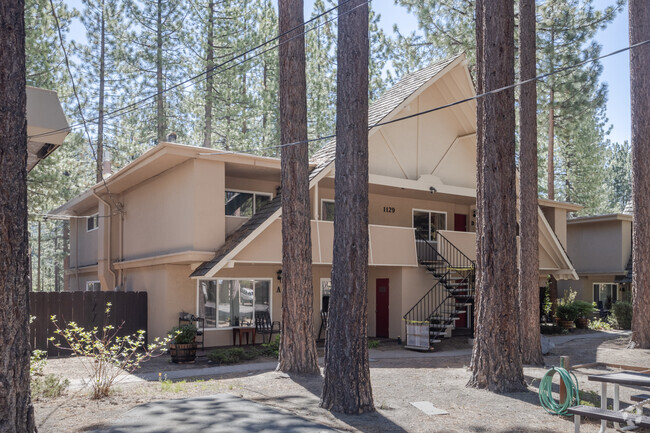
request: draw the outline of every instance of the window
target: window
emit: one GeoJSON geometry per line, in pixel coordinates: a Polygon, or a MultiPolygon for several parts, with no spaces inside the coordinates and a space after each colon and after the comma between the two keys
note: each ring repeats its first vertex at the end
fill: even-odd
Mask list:
{"type": "Polygon", "coordinates": [[[332,285],[330,278],[322,278],[320,281],[320,291],[321,307],[321,311],[327,312],[329,308],[329,303],[332,285]]]}
{"type": "Polygon", "coordinates": [[[86,284],[86,291],[101,291],[101,283],[98,281],[87,281],[86,284]]]}
{"type": "Polygon", "coordinates": [[[89,232],[98,229],[98,225],[99,219],[98,213],[87,218],[87,232],[89,232]]]}
{"type": "Polygon", "coordinates": [[[227,328],[237,326],[255,326],[255,320],[254,313],[258,311],[266,311],[270,313],[271,280],[254,280],[250,279],[232,280],[199,280],[199,303],[198,316],[205,318],[205,328],[227,328]]]}
{"type": "Polygon", "coordinates": [[[230,216],[250,217],[255,213],[266,203],[271,200],[271,194],[233,191],[225,191],[225,215],[230,216]]]}
{"type": "Polygon", "coordinates": [[[436,232],[439,230],[446,230],[446,213],[437,212],[431,211],[413,210],[413,227],[415,228],[418,235],[428,241],[436,241],[436,232]]]}
{"type": "Polygon", "coordinates": [[[321,220],[326,221],[334,221],[335,202],[332,200],[327,200],[323,199],[321,202],[321,220]]]}
{"type": "Polygon", "coordinates": [[[594,283],[593,288],[593,293],[594,297],[593,299],[597,304],[598,308],[611,309],[612,305],[617,301],[617,283],[594,283]]]}

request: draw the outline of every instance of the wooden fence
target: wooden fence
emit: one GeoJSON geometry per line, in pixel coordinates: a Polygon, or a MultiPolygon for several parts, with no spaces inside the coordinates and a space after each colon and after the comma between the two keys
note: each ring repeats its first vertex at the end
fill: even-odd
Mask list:
{"type": "Polygon", "coordinates": [[[122,324],[119,336],[132,334],[141,329],[146,331],[148,322],[147,309],[147,292],[82,292],[30,292],[30,314],[36,318],[30,326],[30,341],[32,349],[46,350],[49,356],[69,355],[70,351],[57,349],[48,339],[54,335],[55,328],[49,317],[57,316],[58,325],[62,328],[69,322],[73,321],[87,330],[97,327],[100,332],[105,324],[113,325],[116,329],[122,324]],[[112,304],[109,316],[105,314],[107,303],[112,304]]]}

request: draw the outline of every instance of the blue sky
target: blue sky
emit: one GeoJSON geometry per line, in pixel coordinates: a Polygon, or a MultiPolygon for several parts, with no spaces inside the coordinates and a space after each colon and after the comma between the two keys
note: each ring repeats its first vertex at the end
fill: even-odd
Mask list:
{"type": "MultiPolygon", "coordinates": [[[[609,138],[613,141],[622,142],[630,138],[630,99],[629,76],[629,56],[626,52],[612,57],[602,60],[603,70],[601,81],[607,83],[609,90],[609,96],[607,106],[607,117],[612,128],[609,138]]],[[[417,28],[416,18],[408,13],[405,8],[394,4],[394,0],[373,0],[373,7],[381,16],[380,24],[387,34],[392,34],[393,25],[397,24],[403,33],[409,33],[417,28]]],[[[625,47],[629,44],[628,33],[628,17],[627,6],[606,29],[598,32],[597,39],[603,46],[603,54],[625,47]]],[[[78,22],[74,24],[71,35],[72,39],[81,40],[85,39],[84,30],[78,22]]],[[[603,8],[613,3],[616,0],[595,0],[595,7],[603,8]]],[[[305,16],[310,17],[313,7],[313,0],[305,0],[305,16]]],[[[69,5],[77,8],[81,7],[80,0],[66,0],[69,5]]]]}

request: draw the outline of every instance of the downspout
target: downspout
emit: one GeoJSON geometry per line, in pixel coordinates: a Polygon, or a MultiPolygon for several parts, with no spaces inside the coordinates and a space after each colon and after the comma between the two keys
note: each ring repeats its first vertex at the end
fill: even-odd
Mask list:
{"type": "MultiPolygon", "coordinates": [[[[112,268],[111,247],[111,233],[112,213],[112,209],[110,204],[102,198],[93,190],[92,193],[94,197],[95,197],[105,205],[107,206],[109,210],[108,214],[107,237],[107,250],[108,270],[112,277],[115,284],[119,283],[118,282],[115,272],[112,268]]],[[[112,290],[115,291],[115,286],[112,290]]]]}

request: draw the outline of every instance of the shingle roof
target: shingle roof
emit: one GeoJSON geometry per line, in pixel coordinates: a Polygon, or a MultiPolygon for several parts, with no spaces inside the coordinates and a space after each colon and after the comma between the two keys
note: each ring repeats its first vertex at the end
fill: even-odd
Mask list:
{"type": "Polygon", "coordinates": [[[633,203],[634,205],[633,198],[630,198],[630,199],[627,203],[623,211],[623,214],[633,215],[634,208],[633,203]]]}
{"type": "MultiPolygon", "coordinates": [[[[368,119],[370,127],[382,121],[414,93],[454,61],[462,54],[436,62],[424,68],[407,75],[387,91],[376,101],[370,105],[368,119]]],[[[204,277],[232,251],[278,211],[281,210],[281,199],[279,194],[248,220],[238,229],[225,239],[225,243],[215,252],[215,258],[202,264],[189,276],[194,277],[204,277]]],[[[336,149],[336,140],[332,139],[325,144],[312,156],[311,160],[316,166],[309,174],[310,181],[316,177],[334,161],[336,149]]]]}

